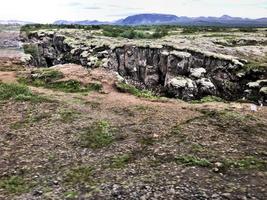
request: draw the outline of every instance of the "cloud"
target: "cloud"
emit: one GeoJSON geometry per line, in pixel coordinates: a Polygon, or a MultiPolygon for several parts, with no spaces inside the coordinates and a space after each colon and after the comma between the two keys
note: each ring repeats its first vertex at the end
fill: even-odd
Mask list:
{"type": "Polygon", "coordinates": [[[100,10],[101,8],[102,7],[92,6],[87,6],[89,7],[85,7],[82,9],[91,10],[100,10]]]}
{"type": "Polygon", "coordinates": [[[34,0],[8,0],[6,1],[2,0],[0,8],[0,20],[15,19],[20,20],[49,23],[59,19],[64,19],[73,21],[76,20],[100,20],[111,21],[134,14],[143,13],[159,13],[174,14],[178,16],[187,16],[191,17],[204,16],[221,16],[225,14],[233,16],[255,18],[267,17],[266,7],[267,9],[267,0],[122,0],[53,0],[38,1],[34,0]]]}

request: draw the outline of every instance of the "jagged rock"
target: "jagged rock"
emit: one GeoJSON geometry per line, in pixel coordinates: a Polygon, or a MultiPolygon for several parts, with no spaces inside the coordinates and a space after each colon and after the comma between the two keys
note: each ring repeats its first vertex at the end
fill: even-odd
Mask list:
{"type": "Polygon", "coordinates": [[[215,85],[210,81],[212,80],[205,78],[203,78],[196,81],[196,82],[198,86],[199,90],[200,95],[201,94],[200,96],[209,95],[215,95],[216,93],[216,89],[215,85]]]}
{"type": "Polygon", "coordinates": [[[262,87],[260,90],[260,94],[267,96],[267,87],[262,87]]]}
{"type": "MultiPolygon", "coordinates": [[[[32,45],[36,50],[32,59],[35,66],[52,66],[57,64],[72,63],[80,64],[86,67],[92,68],[97,66],[101,66],[117,72],[124,78],[143,88],[154,90],[161,93],[187,100],[201,98],[206,95],[216,95],[228,100],[233,100],[245,97],[243,96],[261,98],[259,89],[266,86],[266,80],[257,81],[257,72],[251,70],[255,75],[251,76],[247,73],[240,73],[242,68],[247,61],[231,56],[189,48],[160,44],[148,41],[133,41],[121,39],[105,39],[87,35],[85,39],[80,39],[77,30],[69,30],[65,33],[64,31],[41,31],[31,32],[28,36],[27,42],[32,45]],[[251,92],[244,94],[246,90],[251,92]],[[128,41],[129,45],[125,45],[128,41]]],[[[261,75],[261,79],[266,78],[261,75]]]]}
{"type": "Polygon", "coordinates": [[[203,68],[191,68],[190,71],[191,74],[189,74],[193,77],[197,78],[201,78],[206,72],[207,71],[203,68]]]}
{"type": "Polygon", "coordinates": [[[260,86],[259,82],[250,82],[246,85],[250,88],[260,88],[260,86]]]}
{"type": "Polygon", "coordinates": [[[186,100],[190,100],[195,98],[194,97],[196,94],[198,89],[196,83],[192,80],[188,78],[182,77],[178,77],[171,79],[167,84],[168,92],[176,97],[186,100]]]}

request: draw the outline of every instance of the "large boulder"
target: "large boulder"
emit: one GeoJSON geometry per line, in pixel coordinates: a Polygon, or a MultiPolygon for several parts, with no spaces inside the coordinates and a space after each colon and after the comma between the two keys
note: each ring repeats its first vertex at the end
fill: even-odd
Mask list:
{"type": "Polygon", "coordinates": [[[172,96],[185,100],[190,100],[194,99],[198,91],[198,89],[196,83],[191,79],[184,77],[179,76],[172,79],[168,82],[166,86],[167,88],[167,93],[172,96]]]}

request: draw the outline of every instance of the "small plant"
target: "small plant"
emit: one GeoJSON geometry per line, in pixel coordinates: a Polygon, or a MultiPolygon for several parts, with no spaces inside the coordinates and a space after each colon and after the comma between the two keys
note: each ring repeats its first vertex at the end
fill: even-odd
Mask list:
{"type": "Polygon", "coordinates": [[[140,90],[133,86],[128,84],[122,83],[117,83],[116,86],[119,91],[123,92],[127,92],[134,95],[134,96],[150,99],[158,99],[159,97],[154,94],[152,94],[154,93],[148,90],[140,90]]]}
{"type": "Polygon", "coordinates": [[[179,135],[181,134],[181,126],[179,125],[177,125],[173,127],[171,131],[172,134],[179,135]]]}
{"type": "Polygon", "coordinates": [[[83,147],[96,149],[104,147],[110,145],[114,140],[114,129],[111,128],[109,122],[104,120],[102,120],[97,122],[96,122],[91,126],[86,129],[81,135],[80,142],[81,140],[81,144],[83,147]]]}
{"type": "Polygon", "coordinates": [[[19,194],[27,192],[29,189],[29,185],[27,185],[27,183],[22,177],[18,176],[11,176],[6,178],[0,179],[0,188],[9,193],[19,194]]]}
{"type": "Polygon", "coordinates": [[[187,166],[194,166],[207,167],[211,166],[211,162],[206,159],[202,159],[195,156],[189,155],[184,155],[182,156],[177,156],[176,158],[176,162],[180,164],[183,164],[187,166]]]}
{"type": "Polygon", "coordinates": [[[94,169],[92,167],[88,166],[79,166],[81,167],[74,168],[68,171],[66,174],[65,182],[71,184],[89,184],[93,182],[91,177],[94,169]]]}
{"type": "Polygon", "coordinates": [[[120,155],[111,159],[111,164],[109,165],[113,168],[122,168],[124,167],[131,161],[132,157],[130,154],[122,154],[124,155],[120,155]]]}
{"type": "Polygon", "coordinates": [[[69,192],[65,192],[64,195],[66,199],[76,199],[78,196],[78,192],[74,191],[67,191],[69,192]]]}

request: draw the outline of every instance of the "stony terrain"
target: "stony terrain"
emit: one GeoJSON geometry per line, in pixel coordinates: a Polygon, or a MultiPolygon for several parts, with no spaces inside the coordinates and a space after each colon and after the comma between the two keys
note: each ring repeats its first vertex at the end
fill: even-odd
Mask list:
{"type": "MultiPolygon", "coordinates": [[[[0,199],[36,200],[41,199],[219,199],[258,199],[263,200],[267,198],[267,108],[250,103],[231,102],[208,95],[200,100],[186,102],[175,98],[159,97],[156,92],[144,90],[142,83],[139,89],[126,83],[138,84],[132,77],[125,76],[117,70],[111,70],[107,62],[105,50],[101,49],[96,52],[88,52],[74,40],[78,52],[81,48],[89,54],[85,59],[92,57],[97,58],[93,65],[85,67],[80,61],[75,64],[70,64],[55,52],[49,58],[54,62],[53,56],[57,55],[58,65],[48,68],[39,68],[23,66],[22,57],[4,56],[0,59],[0,107],[0,199]],[[100,67],[94,66],[101,59],[100,67]]],[[[228,61],[235,60],[242,63],[244,58],[233,54],[230,58],[224,55],[220,57],[228,61]]],[[[262,49],[256,54],[260,57],[265,46],[257,44],[254,48],[262,49]]],[[[121,42],[127,41],[123,39],[106,38],[112,45],[114,40],[121,42]]],[[[102,42],[99,40],[90,38],[89,42],[102,42]]],[[[176,37],[183,36],[168,36],[161,41],[176,37]]],[[[256,78],[265,79],[259,73],[256,78]]],[[[225,47],[230,52],[234,47],[225,47]]],[[[42,41],[48,39],[45,33],[42,41]]],[[[38,56],[48,55],[50,51],[38,56]]],[[[40,43],[39,47],[49,43],[40,43]]],[[[110,50],[123,47],[116,46],[110,50]]],[[[207,38],[208,42],[215,38],[207,38]]],[[[215,55],[209,52],[213,59],[215,55]]],[[[197,40],[204,40],[204,36],[197,40]]],[[[41,41],[33,39],[36,43],[41,41]]]]}

